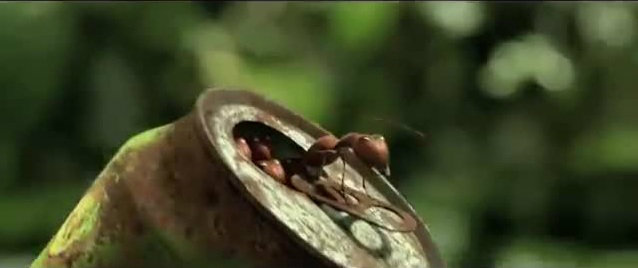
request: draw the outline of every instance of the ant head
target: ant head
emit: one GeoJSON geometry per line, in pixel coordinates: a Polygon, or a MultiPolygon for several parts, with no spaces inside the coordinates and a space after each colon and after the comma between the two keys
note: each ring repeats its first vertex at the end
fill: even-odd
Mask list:
{"type": "Polygon", "coordinates": [[[281,164],[278,160],[274,159],[270,160],[262,160],[257,162],[257,164],[264,172],[277,180],[281,182],[285,181],[285,172],[281,164]]]}
{"type": "Polygon", "coordinates": [[[268,146],[270,146],[272,145],[272,141],[270,137],[271,136],[253,136],[251,140],[252,143],[261,144],[268,146]]]}
{"type": "Polygon", "coordinates": [[[252,140],[249,144],[249,148],[251,149],[253,160],[257,161],[262,160],[267,160],[272,158],[271,152],[271,148],[269,144],[263,142],[258,138],[256,137],[252,139],[252,140]]]}
{"type": "Polygon", "coordinates": [[[360,143],[365,144],[368,146],[373,146],[380,149],[387,151],[387,145],[385,139],[382,135],[376,134],[372,134],[368,135],[362,135],[358,138],[357,143],[360,143]]]}
{"type": "Polygon", "coordinates": [[[268,166],[268,164],[265,160],[261,160],[257,162],[257,165],[262,168],[264,168],[268,166]]]}
{"type": "Polygon", "coordinates": [[[359,138],[355,144],[354,149],[356,155],[368,165],[375,168],[380,171],[385,175],[389,175],[389,167],[388,169],[389,161],[389,151],[387,145],[384,138],[380,135],[364,135],[359,138]]]}

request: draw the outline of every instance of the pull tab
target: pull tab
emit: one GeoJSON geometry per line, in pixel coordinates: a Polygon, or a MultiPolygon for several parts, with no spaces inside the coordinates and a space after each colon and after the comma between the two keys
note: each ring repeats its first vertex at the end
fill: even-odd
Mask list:
{"type": "Polygon", "coordinates": [[[292,186],[297,190],[307,195],[316,202],[320,202],[347,213],[354,217],[367,222],[378,227],[391,231],[402,232],[412,232],[416,229],[417,223],[412,215],[388,203],[371,197],[364,193],[347,186],[346,185],[344,191],[357,199],[357,203],[352,203],[348,202],[343,198],[344,194],[341,190],[341,186],[329,180],[318,180],[314,183],[310,183],[305,180],[299,175],[295,174],[290,179],[292,186]],[[401,218],[401,222],[396,222],[392,224],[392,228],[383,223],[380,223],[370,218],[365,211],[372,207],[377,207],[385,209],[392,212],[401,218]]]}
{"type": "Polygon", "coordinates": [[[394,229],[386,228],[386,226],[380,224],[368,218],[367,215],[365,221],[380,227],[390,230],[400,232],[411,232],[415,230],[417,226],[417,222],[415,218],[410,214],[403,210],[391,204],[377,199],[372,197],[365,193],[355,190],[353,190],[349,193],[358,200],[357,204],[353,204],[364,216],[366,210],[373,207],[382,208],[386,210],[390,211],[401,218],[401,222],[395,222],[394,227],[397,227],[394,229]]]}

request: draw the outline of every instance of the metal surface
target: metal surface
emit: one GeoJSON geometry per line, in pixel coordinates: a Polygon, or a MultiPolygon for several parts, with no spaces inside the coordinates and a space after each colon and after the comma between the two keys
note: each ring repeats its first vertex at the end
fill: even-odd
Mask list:
{"type": "MultiPolygon", "coordinates": [[[[419,220],[416,232],[395,232],[369,224],[356,218],[325,206],[319,206],[306,195],[272,179],[240,154],[235,145],[232,132],[235,125],[244,121],[260,122],[282,133],[303,148],[308,149],[317,138],[329,133],[320,127],[303,119],[298,115],[254,93],[247,91],[214,89],[203,93],[198,100],[196,107],[197,120],[203,135],[210,143],[209,149],[214,155],[218,155],[221,159],[236,176],[231,176],[231,183],[266,216],[275,222],[301,245],[313,254],[339,266],[346,267],[445,267],[431,239],[426,226],[419,220]]],[[[356,158],[351,155],[346,158],[345,182],[347,186],[359,190],[362,177],[373,184],[366,189],[370,196],[391,204],[406,211],[418,219],[413,209],[390,183],[377,173],[361,164],[356,158]]],[[[396,216],[371,207],[365,213],[369,217],[383,224],[390,225],[397,221],[396,216]]],[[[331,178],[340,178],[342,169],[340,160],[324,168],[331,178]]]]}
{"type": "Polygon", "coordinates": [[[321,179],[311,184],[306,180],[301,178],[298,174],[291,177],[291,183],[293,188],[305,194],[310,198],[318,202],[322,205],[324,204],[330,206],[335,209],[345,212],[351,216],[380,228],[390,231],[401,232],[413,232],[416,228],[417,223],[414,217],[407,212],[396,207],[389,203],[371,197],[365,193],[351,188],[347,186],[343,187],[347,194],[345,196],[341,190],[341,185],[332,180],[321,179]],[[370,217],[365,212],[372,208],[384,209],[397,215],[401,220],[388,224],[388,222],[378,222],[370,217]],[[354,200],[349,201],[351,196],[354,200]]]}

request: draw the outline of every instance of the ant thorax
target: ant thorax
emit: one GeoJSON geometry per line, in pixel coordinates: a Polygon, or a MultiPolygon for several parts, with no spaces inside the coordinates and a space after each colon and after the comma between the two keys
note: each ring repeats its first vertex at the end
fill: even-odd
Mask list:
{"type": "Polygon", "coordinates": [[[316,167],[308,165],[305,166],[306,172],[311,178],[318,179],[322,174],[323,168],[321,167],[316,167]]]}

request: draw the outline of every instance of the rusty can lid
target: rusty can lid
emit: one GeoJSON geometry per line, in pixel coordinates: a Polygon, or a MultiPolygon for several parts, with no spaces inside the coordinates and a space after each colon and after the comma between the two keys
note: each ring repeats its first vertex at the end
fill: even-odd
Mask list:
{"type": "MultiPolygon", "coordinates": [[[[233,128],[241,122],[259,122],[281,133],[302,148],[307,150],[317,138],[330,133],[321,127],[306,120],[297,114],[251,91],[232,89],[210,89],[201,94],[196,105],[198,120],[203,133],[210,143],[210,151],[220,158],[235,175],[231,179],[233,185],[252,202],[259,211],[280,226],[308,251],[338,266],[345,267],[446,267],[443,262],[425,224],[421,221],[414,210],[401,194],[381,175],[366,167],[350,154],[345,157],[345,174],[344,179],[347,186],[359,189],[362,179],[366,179],[367,193],[374,198],[387,202],[403,210],[416,219],[416,229],[412,232],[396,232],[366,222],[325,204],[315,202],[306,195],[269,177],[250,161],[242,156],[234,144],[233,128]]],[[[372,219],[389,226],[394,225],[393,217],[372,208],[365,212],[372,219]]],[[[341,178],[343,165],[339,160],[324,168],[331,178],[341,178]]]]}

